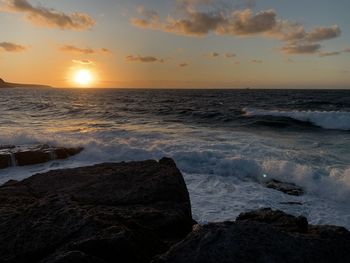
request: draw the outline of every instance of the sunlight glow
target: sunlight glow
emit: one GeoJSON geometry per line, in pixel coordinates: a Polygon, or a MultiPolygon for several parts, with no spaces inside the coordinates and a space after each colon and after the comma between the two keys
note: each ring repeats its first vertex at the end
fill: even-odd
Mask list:
{"type": "Polygon", "coordinates": [[[90,86],[93,81],[93,77],[90,71],[85,69],[84,69],[77,71],[74,76],[74,82],[82,86],[90,86]]]}

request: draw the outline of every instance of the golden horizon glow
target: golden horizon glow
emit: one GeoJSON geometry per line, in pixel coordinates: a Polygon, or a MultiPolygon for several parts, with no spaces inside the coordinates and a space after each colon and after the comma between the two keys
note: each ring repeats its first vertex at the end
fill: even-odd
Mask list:
{"type": "Polygon", "coordinates": [[[0,77],[8,82],[49,85],[53,87],[84,88],[243,88],[350,88],[350,32],[348,10],[350,10],[350,0],[338,0],[336,4],[329,0],[321,0],[317,7],[318,12],[307,12],[315,7],[315,1],[309,0],[304,1],[236,0],[237,4],[228,4],[228,0],[213,1],[205,0],[181,0],[151,1],[117,1],[118,9],[114,1],[53,1],[36,5],[42,1],[26,0],[0,0],[0,31],[2,35],[0,42],[0,77]]]}
{"type": "Polygon", "coordinates": [[[82,70],[78,70],[74,75],[74,82],[79,85],[82,86],[89,86],[91,85],[93,81],[93,77],[91,71],[86,69],[80,69],[82,70]]]}

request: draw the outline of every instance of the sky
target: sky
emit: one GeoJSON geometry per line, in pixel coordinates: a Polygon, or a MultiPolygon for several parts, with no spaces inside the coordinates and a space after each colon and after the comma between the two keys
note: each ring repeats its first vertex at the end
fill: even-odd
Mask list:
{"type": "Polygon", "coordinates": [[[350,0],[295,0],[291,1],[269,0],[110,0],[0,0],[0,78],[10,82],[46,84],[57,87],[78,87],[155,88],[350,88],[350,0]],[[78,79],[86,77],[82,71],[89,75],[85,82],[78,79]]]}

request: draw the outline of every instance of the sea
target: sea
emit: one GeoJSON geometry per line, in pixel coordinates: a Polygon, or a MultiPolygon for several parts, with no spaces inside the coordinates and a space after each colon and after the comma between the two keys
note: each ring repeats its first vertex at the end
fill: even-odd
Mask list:
{"type": "Polygon", "coordinates": [[[71,159],[24,167],[16,167],[0,170],[0,184],[12,179],[21,180],[34,174],[56,169],[93,165],[98,163],[158,159],[165,156],[173,158],[184,176],[190,195],[194,219],[201,223],[215,221],[234,220],[241,212],[264,207],[271,207],[296,215],[306,216],[311,224],[330,224],[343,226],[350,229],[350,90],[344,90],[195,90],[139,89],[135,90],[121,89],[57,89],[51,88],[29,89],[29,88],[0,89],[0,145],[30,145],[47,144],[61,146],[84,146],[84,151],[71,159]],[[272,179],[294,183],[304,188],[306,193],[302,196],[291,196],[264,186],[263,182],[272,179]]]}

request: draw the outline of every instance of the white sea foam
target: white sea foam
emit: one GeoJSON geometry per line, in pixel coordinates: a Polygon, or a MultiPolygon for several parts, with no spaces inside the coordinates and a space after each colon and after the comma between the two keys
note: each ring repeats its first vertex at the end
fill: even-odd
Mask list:
{"type": "Polygon", "coordinates": [[[338,139],[339,145],[333,144],[331,148],[326,141],[320,142],[313,134],[300,136],[300,134],[281,136],[261,135],[243,132],[230,132],[212,129],[203,129],[199,130],[180,127],[174,127],[163,129],[149,127],[139,130],[132,127],[123,127],[107,131],[90,131],[86,133],[40,131],[0,131],[0,144],[27,144],[46,143],[60,145],[80,145],[86,147],[82,153],[67,160],[26,167],[16,167],[0,171],[0,184],[10,179],[22,179],[33,174],[54,169],[91,165],[97,163],[152,159],[159,159],[165,156],[173,157],[183,173],[189,189],[195,219],[201,222],[231,220],[241,212],[260,207],[272,207],[297,215],[307,215],[311,223],[334,224],[346,226],[350,229],[350,207],[348,203],[350,196],[350,168],[347,154],[341,154],[343,141],[341,135],[338,139]],[[270,178],[274,178],[298,184],[306,189],[307,195],[300,197],[289,196],[275,190],[265,188],[260,182],[270,178]],[[303,206],[293,206],[282,204],[291,201],[303,202],[303,206]]]}
{"type": "Polygon", "coordinates": [[[286,117],[291,118],[299,121],[308,122],[325,129],[350,130],[350,112],[336,111],[292,111],[270,110],[266,110],[250,108],[243,109],[246,115],[251,116],[265,116],[286,117]]]}

